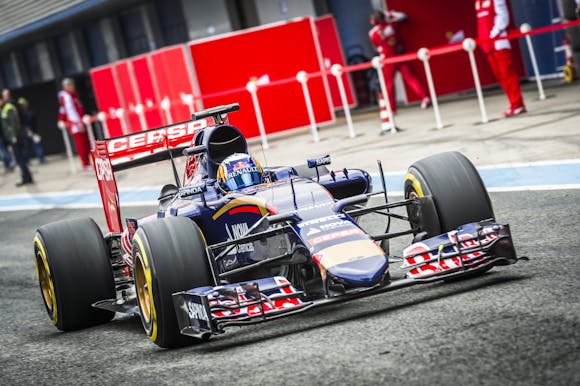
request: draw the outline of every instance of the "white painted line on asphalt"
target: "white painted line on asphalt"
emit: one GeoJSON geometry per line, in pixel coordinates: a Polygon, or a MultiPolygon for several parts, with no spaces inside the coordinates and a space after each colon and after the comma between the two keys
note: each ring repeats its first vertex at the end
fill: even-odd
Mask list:
{"type": "MultiPolygon", "coordinates": [[[[29,210],[37,210],[60,209],[88,209],[101,208],[102,204],[99,202],[98,204],[86,203],[57,204],[35,204],[25,205],[5,206],[7,207],[0,206],[0,212],[7,212],[29,210]]],[[[128,202],[121,205],[124,207],[157,206],[158,201],[136,201],[132,202],[128,202]]]]}
{"type": "MultiPolygon", "coordinates": [[[[506,192],[527,191],[580,189],[580,159],[546,161],[497,165],[478,168],[487,187],[489,192],[506,192]]],[[[98,190],[75,190],[77,191],[28,193],[0,196],[0,211],[39,210],[61,208],[68,209],[101,208],[101,202],[98,190]]],[[[153,206],[157,204],[156,198],[159,191],[157,187],[119,188],[121,207],[153,206]]],[[[385,177],[389,196],[403,196],[401,189],[406,172],[386,172],[385,177]]],[[[379,173],[372,173],[374,191],[381,189],[379,173]]]]}
{"type": "Polygon", "coordinates": [[[506,163],[493,165],[481,166],[476,167],[479,170],[486,169],[513,168],[527,167],[542,166],[561,165],[570,164],[576,164],[580,165],[580,159],[568,159],[566,160],[562,160],[540,161],[529,162],[517,163],[506,163]]]}
{"type": "Polygon", "coordinates": [[[563,190],[571,190],[580,189],[580,184],[565,184],[561,185],[538,185],[526,186],[504,187],[496,187],[486,189],[490,192],[505,192],[528,191],[540,191],[563,190]]]}
{"type": "Polygon", "coordinates": [[[1,195],[0,198],[20,199],[37,198],[54,197],[52,196],[58,195],[61,197],[75,196],[93,194],[99,191],[95,190],[74,190],[72,191],[59,191],[36,193],[25,193],[13,194],[1,195]]]}

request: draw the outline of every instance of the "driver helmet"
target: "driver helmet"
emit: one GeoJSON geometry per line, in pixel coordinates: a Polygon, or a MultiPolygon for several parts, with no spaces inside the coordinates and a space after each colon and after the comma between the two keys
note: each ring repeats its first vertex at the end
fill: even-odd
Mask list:
{"type": "Polygon", "coordinates": [[[223,160],[218,168],[217,177],[220,187],[226,191],[234,191],[262,183],[262,176],[263,170],[258,161],[253,157],[247,154],[241,153],[234,153],[223,160]]]}

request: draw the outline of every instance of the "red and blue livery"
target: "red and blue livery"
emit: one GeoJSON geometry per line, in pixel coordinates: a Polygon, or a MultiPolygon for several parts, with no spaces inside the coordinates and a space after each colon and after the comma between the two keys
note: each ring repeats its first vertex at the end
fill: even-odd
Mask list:
{"type": "Polygon", "coordinates": [[[61,330],[73,330],[110,321],[117,312],[139,316],[147,336],[160,347],[177,347],[223,333],[228,326],[258,323],[295,314],[328,304],[347,301],[421,283],[481,274],[497,265],[509,265],[518,261],[508,225],[496,222],[489,196],[477,171],[466,157],[456,152],[438,154],[413,163],[403,181],[405,197],[397,201],[389,201],[380,161],[378,165],[383,186],[373,188],[367,171],[349,168],[329,170],[330,155],[313,158],[298,166],[261,166],[248,152],[247,142],[239,130],[228,123],[227,114],[240,108],[237,103],[197,112],[191,121],[98,142],[92,154],[108,227],[105,236],[92,219],[65,220],[39,227],[34,240],[35,260],[42,296],[51,321],[61,330]],[[115,174],[125,169],[168,160],[172,182],[161,188],[157,207],[144,217],[122,219],[115,174]],[[384,226],[377,232],[369,232],[361,226],[360,219],[368,213],[384,217],[384,226]],[[410,243],[398,258],[389,251],[389,240],[396,237],[409,237],[410,243]],[[174,158],[186,156],[184,175],[179,177],[174,158]],[[390,261],[403,261],[393,270],[390,261]],[[391,230],[394,220],[404,225],[391,230]]]}

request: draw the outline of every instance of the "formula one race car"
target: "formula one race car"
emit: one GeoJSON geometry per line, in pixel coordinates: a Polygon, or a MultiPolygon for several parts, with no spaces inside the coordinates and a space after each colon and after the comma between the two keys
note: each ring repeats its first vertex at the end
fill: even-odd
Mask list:
{"type": "Polygon", "coordinates": [[[240,109],[235,103],[195,113],[192,121],[97,142],[92,155],[109,231],[105,237],[92,219],[65,220],[39,227],[34,240],[35,263],[43,299],[52,322],[59,330],[73,330],[110,321],[116,312],[138,315],[149,338],[160,347],[176,347],[223,333],[227,326],[252,324],[295,314],[318,306],[372,295],[411,285],[478,274],[497,266],[518,262],[508,225],[496,223],[489,196],[477,171],[467,158],[456,152],[438,154],[414,163],[409,169],[404,182],[405,199],[389,203],[384,178],[379,162],[381,188],[373,190],[369,173],[356,169],[328,170],[329,155],[310,159],[301,167],[262,167],[248,152],[247,142],[239,130],[227,122],[227,113],[240,109]],[[162,160],[171,160],[175,183],[162,187],[156,212],[140,219],[128,218],[122,226],[115,172],[162,160]],[[391,275],[388,239],[408,235],[413,241],[402,253],[402,275],[391,275]],[[372,213],[383,215],[387,224],[385,233],[370,235],[358,224],[360,217],[372,213]],[[173,157],[187,156],[184,176],[180,180],[173,157]],[[391,219],[409,224],[405,231],[389,232],[391,219]],[[370,205],[369,197],[381,198],[380,205],[370,205]]]}

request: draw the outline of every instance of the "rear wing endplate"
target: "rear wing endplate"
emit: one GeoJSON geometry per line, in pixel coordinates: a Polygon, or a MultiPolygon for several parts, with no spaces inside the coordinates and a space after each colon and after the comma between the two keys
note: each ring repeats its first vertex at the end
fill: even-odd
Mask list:
{"type": "Polygon", "coordinates": [[[168,159],[172,156],[180,156],[183,149],[189,147],[192,143],[193,138],[198,131],[215,122],[211,118],[179,123],[155,129],[135,133],[119,137],[95,141],[95,147],[92,151],[93,163],[108,227],[110,232],[119,233],[123,230],[120,213],[119,196],[115,176],[115,172],[168,159]]]}
{"type": "Polygon", "coordinates": [[[91,152],[106,219],[110,232],[119,233],[123,230],[120,214],[119,195],[114,172],[152,163],[182,155],[182,150],[192,145],[194,136],[201,130],[209,126],[228,123],[227,113],[239,110],[239,104],[235,103],[228,105],[218,106],[192,114],[192,120],[145,131],[138,132],[118,137],[95,141],[95,147],[91,152]]]}

